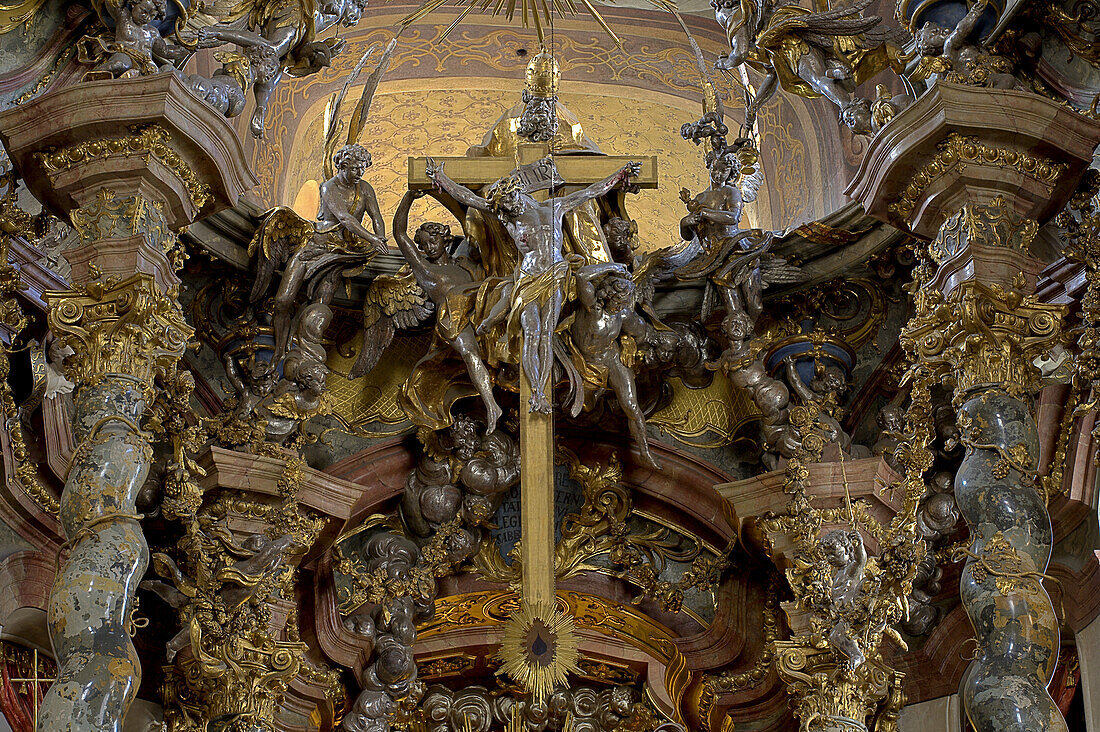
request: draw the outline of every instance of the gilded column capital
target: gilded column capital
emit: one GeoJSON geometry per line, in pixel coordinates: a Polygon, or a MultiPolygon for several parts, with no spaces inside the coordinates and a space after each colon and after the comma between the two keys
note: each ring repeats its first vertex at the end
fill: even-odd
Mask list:
{"type": "Polygon", "coordinates": [[[1066,311],[1065,306],[1042,303],[1033,295],[1024,295],[1026,284],[1023,275],[1018,275],[1009,287],[970,280],[961,283],[946,295],[932,287],[921,288],[916,295],[917,312],[900,333],[900,344],[954,384],[957,396],[983,384],[998,384],[1011,394],[1022,398],[1034,392],[1039,386],[1039,371],[1033,361],[1067,338],[1061,324],[1066,311]]]}
{"type": "Polygon", "coordinates": [[[149,388],[157,371],[169,368],[182,356],[193,330],[184,320],[177,299],[161,292],[151,275],[138,274],[120,282],[114,278],[88,284],[70,291],[45,293],[49,309],[48,322],[52,331],[76,353],[66,361],[70,366],[70,379],[83,386],[94,383],[107,374],[129,375],[149,388]]]}
{"type": "MultiPolygon", "coordinates": [[[[866,720],[877,712],[881,716],[888,717],[891,710],[879,707],[897,706],[899,710],[904,699],[900,691],[902,674],[892,670],[879,659],[870,659],[855,668],[839,666],[835,654],[828,648],[816,648],[797,641],[777,641],[776,646],[776,669],[795,701],[793,707],[796,716],[801,719],[801,730],[819,730],[823,732],[865,732],[868,728],[866,720]]],[[[875,729],[883,728],[880,720],[875,729]]]]}

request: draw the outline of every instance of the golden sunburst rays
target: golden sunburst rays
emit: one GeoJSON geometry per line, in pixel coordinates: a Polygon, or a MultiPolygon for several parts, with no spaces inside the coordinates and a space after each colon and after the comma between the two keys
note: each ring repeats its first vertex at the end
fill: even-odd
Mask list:
{"type": "Polygon", "coordinates": [[[503,663],[497,674],[505,674],[540,702],[545,700],[560,686],[566,685],[568,674],[578,672],[579,650],[574,618],[551,603],[542,602],[528,603],[523,601],[520,609],[509,618],[504,626],[503,642],[496,656],[503,663]]]}
{"type": "MultiPolygon", "coordinates": [[[[503,13],[511,23],[518,15],[525,29],[534,25],[540,45],[545,46],[547,28],[553,28],[554,17],[576,16],[581,8],[589,14],[618,46],[623,43],[591,0],[421,0],[421,6],[400,21],[401,27],[406,27],[449,4],[463,8],[458,16],[436,41],[441,43],[471,11],[487,12],[491,9],[493,17],[503,13]]],[[[676,7],[676,0],[647,0],[658,9],[672,12],[676,7]]]]}

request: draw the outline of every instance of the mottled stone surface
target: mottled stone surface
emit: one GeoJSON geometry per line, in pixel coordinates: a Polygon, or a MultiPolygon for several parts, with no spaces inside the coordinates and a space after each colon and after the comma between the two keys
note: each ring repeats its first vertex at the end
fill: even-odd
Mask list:
{"type": "Polygon", "coordinates": [[[1068,729],[1047,689],[1057,662],[1059,646],[1059,624],[1050,599],[1040,581],[1051,555],[1052,531],[1046,504],[1028,476],[1038,462],[1038,438],[1035,422],[1027,405],[998,387],[975,389],[960,409],[960,423],[967,452],[955,478],[957,504],[969,525],[973,541],[961,581],[961,596],[978,642],[977,656],[964,675],[960,691],[967,716],[977,732],[1059,732],[1068,729]]]}
{"type": "Polygon", "coordinates": [[[79,443],[61,500],[61,519],[68,542],[69,555],[62,564],[51,593],[48,620],[59,666],[59,677],[43,700],[38,729],[44,732],[117,732],[141,682],[141,667],[128,630],[137,584],[149,564],[149,550],[136,516],[135,498],[148,473],[151,450],[146,435],[135,429],[146,407],[141,383],[129,377],[109,374],[96,384],[82,387],[77,393],[75,431],[79,443]]]}

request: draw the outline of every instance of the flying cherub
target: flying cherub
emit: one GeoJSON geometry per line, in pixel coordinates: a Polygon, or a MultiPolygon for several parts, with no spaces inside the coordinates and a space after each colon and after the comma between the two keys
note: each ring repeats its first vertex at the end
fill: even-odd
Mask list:
{"type": "Polygon", "coordinates": [[[715,67],[731,71],[745,62],[765,75],[747,109],[745,126],[751,130],[760,107],[780,88],[806,98],[825,96],[842,111],[852,103],[856,86],[888,67],[900,75],[908,58],[898,50],[909,36],[903,29],[885,25],[879,16],[863,14],[873,0],[856,0],[840,3],[824,12],[814,12],[798,5],[777,0],[712,0],[716,20],[725,28],[731,52],[719,58],[715,67]]]}
{"type": "Polygon", "coordinates": [[[338,38],[319,39],[320,35],[338,25],[353,27],[360,21],[367,0],[207,0],[187,17],[185,24],[187,30],[197,34],[202,28],[213,26],[219,31],[242,26],[265,39],[277,59],[275,72],[255,79],[251,85],[256,104],[250,123],[251,133],[257,138],[262,137],[270,98],[285,74],[298,77],[309,75],[331,65],[333,57],[341,51],[346,42],[338,38]]]}

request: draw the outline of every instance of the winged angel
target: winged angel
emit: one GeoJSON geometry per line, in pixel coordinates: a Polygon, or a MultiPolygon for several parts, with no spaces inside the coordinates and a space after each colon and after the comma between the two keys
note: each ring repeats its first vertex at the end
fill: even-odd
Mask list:
{"type": "MultiPolygon", "coordinates": [[[[341,138],[340,110],[347,92],[376,48],[368,49],[341,89],[329,102],[325,116],[325,181],[320,187],[320,204],[316,221],[307,221],[289,207],[277,207],[269,211],[250,244],[249,255],[256,255],[255,278],[249,300],[255,305],[267,299],[274,285],[274,310],[272,320],[275,344],[271,362],[261,365],[260,378],[282,368],[284,382],[301,386],[285,406],[298,417],[316,409],[327,371],[321,339],[332,315],[329,306],[338,286],[348,277],[358,273],[378,254],[387,251],[385,226],[372,185],[362,178],[372,161],[370,153],[357,142],[366,120],[372,98],[397,42],[395,38],[385,50],[377,67],[370,76],[348,125],[346,144],[336,150],[341,138]],[[295,306],[304,289],[308,304],[296,311],[295,306]],[[365,217],[370,220],[370,229],[362,223],[365,217]]],[[[375,278],[367,295],[368,302],[384,301],[393,289],[408,293],[422,305],[427,301],[410,275],[375,278]]]]}
{"type": "Polygon", "coordinates": [[[333,57],[344,47],[343,39],[318,37],[336,25],[351,27],[359,23],[367,0],[210,0],[200,3],[176,0],[178,19],[166,22],[169,0],[94,0],[93,5],[106,26],[115,29],[113,38],[85,37],[80,44],[82,61],[99,63],[95,71],[115,76],[138,73],[147,74],[174,70],[187,84],[228,117],[243,111],[245,94],[251,87],[256,103],[249,127],[253,135],[262,138],[270,97],[285,74],[303,77],[330,65],[333,57]],[[233,43],[240,51],[214,53],[223,66],[209,78],[180,72],[195,50],[233,43]]]}
{"type": "Polygon", "coordinates": [[[888,67],[900,74],[908,58],[898,48],[909,38],[903,29],[885,25],[878,15],[863,15],[873,0],[852,0],[822,12],[813,12],[789,0],[712,0],[716,18],[726,31],[731,53],[719,58],[715,67],[730,71],[745,63],[766,75],[746,111],[746,127],[752,130],[758,110],[780,88],[806,98],[825,96],[837,106],[841,113],[855,102],[853,97],[856,86],[888,67]]]}
{"type": "Polygon", "coordinates": [[[684,280],[708,277],[710,283],[704,298],[702,317],[706,321],[714,307],[714,291],[719,295],[726,312],[724,328],[732,352],[741,343],[750,338],[763,307],[763,290],[772,284],[794,283],[801,280],[801,271],[770,252],[775,239],[774,233],[740,228],[744,203],[754,201],[763,180],[755,144],[750,137],[738,137],[731,146],[727,141],[728,128],[724,120],[724,107],[699,47],[681,19],[694,53],[697,67],[703,80],[703,116],[695,122],[682,125],[682,137],[707,148],[703,158],[711,180],[708,188],[693,197],[685,188],[680,193],[689,213],[681,221],[681,238],[694,243],[700,254],[676,271],[676,276],[684,280]]]}

